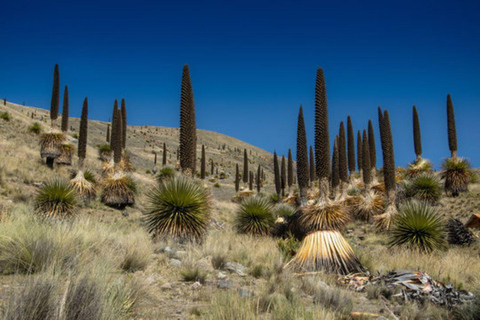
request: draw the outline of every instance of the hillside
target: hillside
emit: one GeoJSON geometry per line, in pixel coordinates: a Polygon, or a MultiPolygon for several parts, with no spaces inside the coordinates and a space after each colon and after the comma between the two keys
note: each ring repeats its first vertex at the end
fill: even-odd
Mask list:
{"type": "MultiPolygon", "coordinates": [[[[205,182],[211,194],[211,221],[204,239],[199,243],[176,241],[170,238],[154,239],[147,233],[144,222],[146,194],[158,182],[149,171],[153,168],[153,151],[157,152],[160,165],[163,142],[168,146],[168,165],[175,166],[178,143],[178,128],[128,126],[127,146],[136,170],[132,175],[138,190],[135,205],[119,210],[105,206],[98,198],[78,207],[77,216],[70,220],[51,220],[38,218],[34,209],[34,198],[42,183],[54,177],[68,179],[76,170],[77,156],[72,167],[56,166],[51,171],[40,157],[38,135],[28,131],[31,125],[38,121],[46,131],[49,126],[48,111],[9,103],[0,105],[0,113],[9,112],[10,120],[0,120],[0,312],[17,315],[5,319],[59,319],[55,317],[26,316],[18,312],[31,307],[25,301],[35,300],[38,305],[57,310],[58,304],[76,310],[81,315],[76,319],[311,319],[454,319],[455,312],[443,306],[437,306],[425,300],[417,303],[394,297],[391,287],[370,284],[361,289],[347,285],[344,276],[319,272],[296,272],[284,266],[291,260],[291,252],[298,249],[299,242],[266,236],[254,236],[238,233],[234,225],[239,205],[230,201],[235,193],[233,179],[236,163],[243,167],[243,148],[247,149],[252,171],[260,164],[266,172],[265,194],[273,193],[272,154],[234,138],[213,132],[198,129],[198,146],[206,144],[206,154],[228,178],[205,182]],[[68,299],[57,298],[72,292],[78,293],[74,304],[80,310],[68,305],[68,299]]],[[[345,228],[344,235],[362,264],[373,276],[386,274],[392,270],[410,270],[427,272],[434,279],[478,294],[480,265],[478,236],[470,247],[451,246],[448,250],[425,253],[399,248],[389,248],[389,232],[376,232],[373,223],[352,219],[345,228]]],[[[464,224],[472,213],[480,211],[480,187],[478,183],[470,186],[470,191],[455,198],[442,196],[437,207],[439,216],[443,218],[457,217],[464,224]]],[[[104,144],[107,124],[92,119],[89,123],[89,134],[86,167],[100,177],[102,163],[98,158],[97,145],[104,144]]],[[[75,144],[80,119],[71,118],[70,140],[75,144]]]]}

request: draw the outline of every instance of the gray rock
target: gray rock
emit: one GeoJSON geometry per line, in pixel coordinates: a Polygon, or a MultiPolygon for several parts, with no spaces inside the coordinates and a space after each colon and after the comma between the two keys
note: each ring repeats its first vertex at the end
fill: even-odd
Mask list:
{"type": "Polygon", "coordinates": [[[217,278],[220,279],[225,279],[227,276],[225,273],[220,271],[221,272],[218,272],[217,278]]]}
{"type": "Polygon", "coordinates": [[[246,275],[247,269],[247,268],[240,264],[235,262],[227,262],[225,265],[225,269],[233,273],[235,273],[243,277],[244,276],[246,275]]]}
{"type": "Polygon", "coordinates": [[[218,288],[223,289],[231,288],[235,286],[235,283],[233,281],[229,280],[222,280],[218,282],[217,285],[218,288]]]}
{"type": "Polygon", "coordinates": [[[165,247],[164,250],[164,252],[169,254],[173,252],[173,250],[169,247],[165,247]]]}
{"type": "Polygon", "coordinates": [[[241,297],[245,298],[252,297],[254,295],[254,291],[252,290],[240,288],[238,288],[237,291],[241,297]]]}
{"type": "Polygon", "coordinates": [[[180,260],[176,259],[170,259],[170,263],[174,266],[181,266],[182,262],[180,260]]]}

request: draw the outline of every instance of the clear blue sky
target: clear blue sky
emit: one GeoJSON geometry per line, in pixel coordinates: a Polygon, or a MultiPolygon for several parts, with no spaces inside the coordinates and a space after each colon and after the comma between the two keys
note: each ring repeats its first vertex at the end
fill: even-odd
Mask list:
{"type": "Polygon", "coordinates": [[[198,1],[131,1],[127,2],[15,1],[2,2],[0,62],[0,97],[6,96],[8,100],[49,109],[54,64],[59,63],[61,84],[69,86],[71,115],[79,116],[83,98],[88,95],[90,118],[108,120],[115,98],[126,98],[130,124],[178,127],[181,72],[183,64],[189,63],[196,104],[198,128],[220,132],[243,140],[272,152],[287,153],[289,146],[295,152],[298,106],[304,104],[309,144],[313,144],[314,87],[317,66],[324,67],[327,85],[331,139],[338,132],[338,123],[351,114],[355,129],[363,129],[372,117],[378,135],[377,106],[388,109],[391,115],[397,164],[401,166],[414,159],[411,116],[412,104],[418,107],[422,129],[424,156],[436,164],[449,155],[446,126],[446,94],[451,93],[456,113],[460,156],[468,157],[476,167],[480,166],[480,1],[405,1],[394,3],[390,1],[198,1]]]}

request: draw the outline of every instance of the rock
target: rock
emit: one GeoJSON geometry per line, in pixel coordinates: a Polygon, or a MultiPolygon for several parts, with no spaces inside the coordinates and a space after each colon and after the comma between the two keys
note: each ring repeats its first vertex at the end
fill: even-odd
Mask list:
{"type": "Polygon", "coordinates": [[[163,290],[168,290],[172,289],[172,285],[169,283],[165,283],[159,287],[163,290]]]}
{"type": "Polygon", "coordinates": [[[170,259],[170,263],[174,266],[181,266],[182,262],[180,260],[176,259],[170,259]]]}
{"type": "Polygon", "coordinates": [[[252,290],[240,288],[238,288],[237,291],[241,297],[245,298],[252,297],[254,295],[254,291],[252,290]]]}
{"type": "Polygon", "coordinates": [[[196,282],[191,285],[192,289],[200,289],[198,288],[202,287],[201,283],[197,281],[198,282],[196,282]]]}
{"type": "Polygon", "coordinates": [[[221,272],[218,272],[217,278],[220,279],[224,279],[228,276],[226,274],[220,271],[221,272]]]}
{"type": "Polygon", "coordinates": [[[240,264],[235,262],[227,262],[225,265],[225,269],[233,273],[235,273],[243,277],[244,276],[246,275],[247,269],[247,268],[240,264]]]}
{"type": "Polygon", "coordinates": [[[235,286],[235,283],[233,281],[229,280],[222,280],[218,282],[217,285],[218,288],[223,289],[231,288],[235,286]]]}

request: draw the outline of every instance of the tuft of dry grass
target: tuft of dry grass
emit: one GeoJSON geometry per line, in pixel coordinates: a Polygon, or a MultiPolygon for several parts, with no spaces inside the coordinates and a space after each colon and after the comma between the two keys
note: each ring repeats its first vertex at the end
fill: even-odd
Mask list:
{"type": "Polygon", "coordinates": [[[331,204],[333,205],[320,206],[314,205],[302,207],[299,211],[299,217],[298,222],[301,227],[308,232],[312,231],[331,230],[342,230],[350,220],[350,216],[346,207],[339,204],[331,204]]]}

